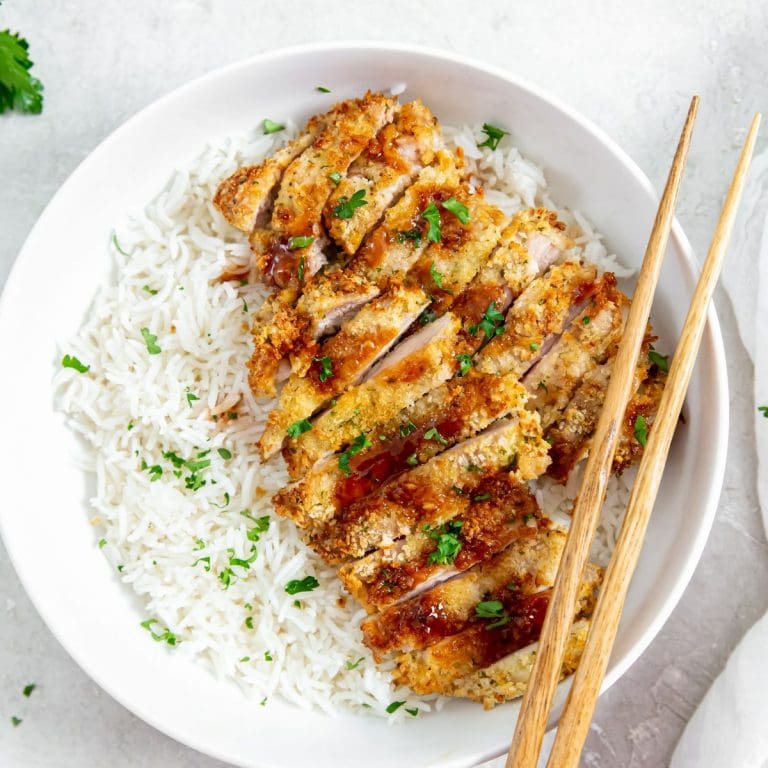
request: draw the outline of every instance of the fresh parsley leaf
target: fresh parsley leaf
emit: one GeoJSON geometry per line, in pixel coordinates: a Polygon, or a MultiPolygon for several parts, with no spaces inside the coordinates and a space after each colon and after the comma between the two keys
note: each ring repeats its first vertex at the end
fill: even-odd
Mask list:
{"type": "Polygon", "coordinates": [[[496,304],[493,300],[488,306],[478,327],[483,331],[487,339],[490,339],[497,335],[503,333],[504,327],[503,325],[504,317],[502,313],[496,309],[496,304]]]}
{"type": "Polygon", "coordinates": [[[291,424],[286,431],[289,437],[296,439],[302,434],[311,430],[312,426],[308,419],[302,419],[291,424]]]}
{"type": "Polygon", "coordinates": [[[198,396],[193,393],[189,392],[187,393],[186,394],[186,398],[189,405],[191,407],[193,401],[195,401],[200,400],[199,396],[198,396]]]}
{"type": "Polygon", "coordinates": [[[334,185],[338,186],[342,179],[342,174],[338,172],[333,172],[328,175],[328,177],[334,185]]]}
{"type": "Polygon", "coordinates": [[[394,701],[386,707],[386,713],[391,714],[398,710],[402,706],[407,702],[404,701],[394,701]]]}
{"type": "Polygon", "coordinates": [[[454,197],[452,197],[442,203],[442,207],[455,215],[462,224],[467,224],[470,219],[468,208],[454,197]]]}
{"type": "Polygon", "coordinates": [[[29,47],[27,41],[16,33],[12,33],[7,29],[0,32],[0,113],[11,110],[33,114],[40,114],[43,106],[43,84],[28,72],[33,65],[28,53],[29,47]]]}
{"type": "Polygon", "coordinates": [[[456,355],[456,359],[459,361],[460,367],[459,375],[463,377],[469,372],[473,365],[471,355],[463,353],[456,355]]]}
{"type": "Polygon", "coordinates": [[[25,686],[22,692],[25,697],[29,698],[37,686],[33,683],[30,683],[25,686]]]}
{"type": "Polygon", "coordinates": [[[404,424],[400,425],[399,430],[400,437],[407,437],[418,429],[413,422],[409,421],[404,424]]]}
{"type": "Polygon", "coordinates": [[[350,671],[356,669],[360,664],[360,663],[364,661],[364,657],[359,657],[355,662],[345,661],[346,669],[350,671]]]}
{"type": "Polygon", "coordinates": [[[304,255],[300,255],[299,262],[297,270],[297,274],[299,282],[303,282],[305,275],[305,259],[304,255]]]}
{"type": "Polygon", "coordinates": [[[539,344],[535,342],[533,342],[529,344],[529,347],[531,351],[537,351],[539,348],[539,344]]]}
{"type": "Polygon", "coordinates": [[[582,319],[582,323],[585,325],[587,325],[589,324],[591,320],[589,316],[584,316],[582,319]]]}
{"type": "Polygon", "coordinates": [[[443,289],[443,275],[436,268],[434,262],[430,265],[430,275],[432,279],[439,289],[443,289]]]}
{"type": "Polygon", "coordinates": [[[649,362],[657,367],[662,371],[666,373],[669,371],[669,358],[660,354],[656,350],[651,349],[648,354],[649,362]]]}
{"type": "Polygon", "coordinates": [[[647,442],[648,430],[646,419],[641,413],[635,418],[634,429],[634,437],[641,446],[645,447],[647,442]]]}
{"type": "Polygon", "coordinates": [[[85,365],[75,356],[67,355],[65,354],[62,359],[61,364],[63,368],[71,368],[80,373],[85,373],[90,369],[90,365],[85,365]]]}
{"type": "Polygon", "coordinates": [[[319,378],[322,384],[333,375],[332,359],[328,356],[324,356],[322,357],[315,357],[313,361],[320,363],[320,369],[319,378]]]}
{"type": "Polygon", "coordinates": [[[212,460],[208,459],[201,459],[199,460],[190,460],[185,462],[185,467],[194,473],[198,472],[210,466],[212,460]]]}
{"type": "Polygon", "coordinates": [[[338,203],[333,211],[333,216],[340,219],[348,219],[352,217],[356,209],[369,203],[365,199],[366,189],[360,189],[353,193],[352,197],[341,196],[338,203]]]}
{"type": "Polygon", "coordinates": [[[257,558],[257,553],[256,548],[252,546],[251,549],[251,556],[248,558],[241,558],[234,556],[234,549],[228,549],[229,563],[230,566],[237,566],[248,570],[249,568],[257,558]]]}
{"type": "Polygon", "coordinates": [[[263,128],[264,134],[270,134],[284,130],[285,126],[281,124],[275,122],[269,119],[264,119],[263,124],[263,128]]]}
{"type": "Polygon", "coordinates": [[[267,650],[267,651],[264,652],[264,660],[268,662],[272,662],[274,660],[272,654],[271,656],[271,652],[267,650]]]}
{"type": "Polygon", "coordinates": [[[166,628],[160,632],[156,632],[151,628],[155,624],[159,624],[158,620],[154,618],[147,619],[149,620],[141,622],[141,626],[149,631],[153,639],[157,642],[164,642],[170,646],[175,646],[178,642],[176,635],[166,628]]]}
{"type": "Polygon", "coordinates": [[[475,615],[479,618],[498,618],[502,616],[504,612],[503,605],[499,600],[491,600],[478,603],[475,608],[475,615]]]}
{"type": "Polygon", "coordinates": [[[98,543],[98,548],[102,549],[106,546],[108,542],[105,538],[101,538],[98,543]]]}
{"type": "Polygon", "coordinates": [[[427,239],[432,242],[439,243],[441,240],[441,223],[440,214],[438,209],[433,201],[424,210],[420,216],[428,222],[427,239]]]}
{"type": "Polygon", "coordinates": [[[429,440],[434,440],[443,445],[447,445],[448,442],[442,435],[436,427],[432,427],[424,433],[424,439],[429,440]]]}
{"type": "Polygon", "coordinates": [[[331,90],[324,86],[317,86],[316,89],[318,92],[325,93],[331,93],[331,90]]]}
{"type": "Polygon", "coordinates": [[[300,600],[296,600],[294,601],[293,602],[293,606],[299,609],[303,608],[300,600]]]}
{"type": "Polygon", "coordinates": [[[153,289],[148,285],[144,285],[143,288],[144,291],[151,295],[155,295],[159,292],[158,291],[157,289],[153,289]]]}
{"type": "Polygon", "coordinates": [[[417,457],[416,453],[414,453],[407,457],[406,462],[409,466],[417,466],[419,463],[418,457],[417,457]]]}
{"type": "Polygon", "coordinates": [[[347,450],[340,454],[338,461],[339,468],[348,476],[351,472],[349,464],[349,459],[363,450],[372,446],[372,442],[367,435],[362,433],[355,438],[347,450]]]}
{"type": "Polygon", "coordinates": [[[478,147],[488,147],[492,150],[496,149],[500,141],[505,135],[509,135],[509,132],[487,123],[483,123],[482,130],[487,136],[486,140],[479,144],[478,147]]]}
{"type": "Polygon", "coordinates": [[[157,336],[151,333],[147,327],[141,329],[141,333],[146,345],[148,353],[153,355],[161,353],[161,348],[156,344],[157,336]]]}
{"type": "Polygon", "coordinates": [[[462,546],[459,536],[464,522],[457,520],[452,520],[432,531],[429,525],[424,526],[424,533],[437,541],[437,547],[429,556],[427,561],[428,565],[438,564],[449,565],[453,563],[462,546]]]}
{"type": "Polygon", "coordinates": [[[193,568],[202,562],[204,564],[203,567],[206,572],[210,572],[211,568],[211,556],[207,556],[203,557],[199,557],[192,565],[193,568]]]}
{"type": "Polygon", "coordinates": [[[293,580],[289,581],[284,590],[290,595],[293,595],[304,592],[312,591],[319,586],[318,580],[313,576],[306,576],[305,578],[298,580],[293,580]]]}
{"type": "Polygon", "coordinates": [[[421,232],[417,227],[410,230],[399,231],[397,234],[397,242],[402,244],[410,240],[416,248],[421,244],[421,232]]]}
{"type": "Polygon", "coordinates": [[[766,418],[768,418],[768,406],[758,406],[757,410],[762,413],[762,415],[766,418]]]}
{"type": "Polygon", "coordinates": [[[419,714],[419,708],[406,708],[405,710],[410,716],[415,717],[419,714]]]}
{"type": "Polygon", "coordinates": [[[225,448],[217,448],[217,452],[222,459],[227,460],[232,459],[232,452],[225,448]]]}
{"type": "Polygon", "coordinates": [[[248,616],[244,621],[245,626],[249,629],[253,630],[254,626],[253,625],[253,618],[252,616],[248,616]]]}
{"type": "Polygon", "coordinates": [[[290,237],[288,241],[288,248],[292,250],[308,247],[313,243],[315,238],[312,236],[296,236],[294,237],[290,237]]]}
{"type": "Polygon", "coordinates": [[[250,657],[249,656],[245,656],[241,658],[240,657],[239,663],[246,663],[250,661],[250,657]]]}
{"type": "Polygon", "coordinates": [[[16,716],[12,716],[10,720],[12,725],[14,728],[19,726],[23,721],[22,719],[16,716]]]}

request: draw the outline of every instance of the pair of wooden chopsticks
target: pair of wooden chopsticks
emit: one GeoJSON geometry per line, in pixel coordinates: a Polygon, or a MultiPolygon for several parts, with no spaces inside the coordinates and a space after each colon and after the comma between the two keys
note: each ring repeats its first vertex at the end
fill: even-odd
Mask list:
{"type": "MultiPolygon", "coordinates": [[[[572,513],[572,520],[542,631],[535,662],[525,694],[505,768],[535,768],[561,669],[565,647],[572,625],[577,592],[597,525],[626,408],[632,393],[633,379],[668,238],[698,106],[698,97],[693,97],[647,246],[624,333],[618,351],[601,416],[593,438],[581,488],[572,513]]],[[[615,637],[629,584],[635,568],[705,326],[707,310],[718,279],[758,131],[760,115],[756,114],[745,142],[682,331],[654,423],[641,460],[617,543],[605,574],[587,640],[560,723],[547,768],[577,767],[615,637]]]]}

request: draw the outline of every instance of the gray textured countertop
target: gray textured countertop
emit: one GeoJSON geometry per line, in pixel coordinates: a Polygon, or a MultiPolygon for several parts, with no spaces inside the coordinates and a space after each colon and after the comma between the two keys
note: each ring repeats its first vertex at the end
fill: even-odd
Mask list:
{"type": "MultiPolygon", "coordinates": [[[[270,48],[322,39],[383,39],[423,43],[482,58],[529,78],[572,104],[614,136],[660,188],[683,110],[691,93],[698,92],[703,100],[679,216],[697,252],[705,250],[749,115],[768,106],[768,6],[744,0],[625,3],[592,1],[518,4],[495,0],[474,4],[448,0],[336,3],[188,0],[128,3],[109,0],[9,2],[0,7],[0,28],[18,28],[30,41],[36,74],[46,85],[45,111],[40,117],[0,116],[0,287],[35,219],[60,184],[95,145],[134,112],[180,84],[208,70],[270,48]]],[[[666,626],[632,669],[601,699],[584,756],[585,766],[665,766],[683,727],[741,635],[768,608],[768,549],[757,509],[751,387],[752,367],[740,343],[727,297],[718,294],[717,303],[725,337],[730,378],[732,427],[725,485],[712,535],[694,578],[666,626]]],[[[211,768],[222,764],[177,744],[135,718],[91,682],[52,637],[25,596],[0,545],[0,764],[4,767],[149,766],[211,768]],[[24,684],[33,681],[39,686],[28,700],[20,694],[24,684]],[[10,727],[13,714],[24,719],[18,728],[10,727]]]]}

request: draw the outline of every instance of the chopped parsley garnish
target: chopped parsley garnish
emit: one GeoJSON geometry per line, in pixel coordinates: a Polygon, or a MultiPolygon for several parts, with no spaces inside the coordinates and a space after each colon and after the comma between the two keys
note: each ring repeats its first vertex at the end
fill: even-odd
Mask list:
{"type": "Polygon", "coordinates": [[[125,566],[121,564],[117,566],[117,569],[119,573],[123,573],[125,566]]]}
{"type": "Polygon", "coordinates": [[[127,430],[130,431],[134,428],[134,426],[133,422],[130,422],[127,426],[127,430]]]}
{"type": "Polygon", "coordinates": [[[658,368],[665,373],[669,371],[669,358],[660,354],[656,350],[651,349],[648,354],[648,358],[650,363],[658,368]]]}
{"type": "Polygon", "coordinates": [[[254,527],[248,530],[246,534],[249,541],[256,542],[260,541],[260,535],[268,530],[270,525],[270,520],[269,516],[264,516],[257,518],[252,517],[249,512],[246,510],[240,513],[243,516],[249,519],[254,523],[254,527]]]}
{"type": "Polygon", "coordinates": [[[90,365],[85,365],[75,356],[67,355],[65,354],[62,359],[61,364],[63,368],[71,368],[80,373],[85,373],[90,369],[90,365]]]}
{"type": "Polygon", "coordinates": [[[264,660],[268,662],[272,662],[274,660],[272,655],[270,651],[265,651],[264,654],[264,660]]]}
{"type": "Polygon", "coordinates": [[[204,564],[203,567],[206,572],[210,572],[211,568],[211,556],[204,556],[206,557],[201,557],[196,560],[192,565],[192,567],[196,567],[201,562],[204,564]]]}
{"type": "Polygon", "coordinates": [[[493,300],[488,306],[479,324],[475,325],[469,327],[468,331],[473,336],[477,335],[478,330],[482,330],[488,340],[495,336],[500,335],[504,332],[504,324],[503,326],[504,317],[502,313],[496,309],[496,304],[493,300]]]}
{"type": "Polygon", "coordinates": [[[417,708],[406,708],[405,710],[410,716],[415,717],[419,714],[419,708],[415,707],[417,708]]]}
{"type": "Polygon", "coordinates": [[[227,567],[218,574],[218,578],[221,582],[225,590],[227,590],[236,576],[231,568],[227,567]]]}
{"type": "Polygon", "coordinates": [[[447,523],[433,530],[428,525],[424,526],[424,533],[437,541],[437,547],[429,556],[427,562],[428,565],[438,564],[449,565],[453,563],[462,546],[459,536],[463,525],[463,521],[455,520],[447,523]]]}
{"type": "Polygon", "coordinates": [[[16,716],[12,716],[10,720],[13,727],[18,727],[23,721],[22,719],[16,716]]]}
{"type": "Polygon", "coordinates": [[[146,345],[148,353],[153,355],[161,353],[161,348],[156,344],[157,336],[151,333],[147,327],[141,329],[141,333],[146,345]]]}
{"type": "Polygon", "coordinates": [[[144,285],[143,288],[144,291],[151,295],[155,295],[159,292],[157,291],[159,290],[150,288],[149,285],[144,285]]]}
{"type": "Polygon", "coordinates": [[[296,439],[302,434],[311,430],[312,426],[308,419],[302,419],[291,424],[286,431],[289,437],[296,439]]]}
{"type": "Polygon", "coordinates": [[[588,325],[590,323],[591,319],[589,316],[585,316],[582,318],[582,322],[584,325],[588,325]]]}
{"type": "Polygon", "coordinates": [[[460,487],[456,485],[452,485],[452,490],[458,495],[466,495],[466,491],[460,487]]]}
{"type": "Polygon", "coordinates": [[[299,580],[290,580],[285,587],[285,592],[290,595],[294,595],[299,593],[312,591],[319,586],[319,582],[315,577],[311,575],[299,580]]]}
{"type": "Polygon", "coordinates": [[[494,619],[496,620],[486,625],[487,630],[502,626],[509,622],[509,618],[504,611],[503,605],[499,600],[482,601],[476,605],[475,612],[476,617],[487,619],[494,619]]]}
{"type": "Polygon", "coordinates": [[[253,630],[254,626],[253,625],[253,618],[252,616],[248,616],[244,621],[245,626],[249,629],[253,630]]]}
{"type": "Polygon", "coordinates": [[[22,692],[25,697],[29,698],[37,686],[33,683],[30,683],[25,686],[22,692]]]}
{"type": "Polygon", "coordinates": [[[303,283],[305,274],[305,260],[304,255],[300,255],[297,271],[298,280],[303,283]]]}
{"type": "Polygon", "coordinates": [[[290,237],[288,241],[288,248],[292,250],[308,247],[313,243],[315,238],[312,236],[296,236],[294,237],[290,237]]]}
{"type": "Polygon", "coordinates": [[[539,348],[539,344],[534,342],[533,342],[529,344],[529,347],[531,351],[537,351],[539,348]]]}
{"type": "Polygon", "coordinates": [[[157,642],[164,642],[170,646],[176,646],[178,642],[176,635],[167,628],[160,632],[156,632],[151,628],[155,624],[159,624],[158,620],[154,618],[147,619],[149,620],[141,622],[141,626],[150,632],[153,640],[157,642]]]}
{"type": "Polygon", "coordinates": [[[437,316],[436,312],[430,309],[425,309],[419,316],[418,320],[421,325],[426,325],[436,320],[437,316]]]}
{"type": "Polygon", "coordinates": [[[200,459],[198,460],[192,460],[185,462],[185,466],[193,473],[198,472],[210,466],[212,461],[209,459],[200,459]]]}
{"type": "Polygon", "coordinates": [[[107,541],[105,538],[101,538],[98,543],[98,548],[102,549],[107,545],[107,541]]]}
{"type": "Polygon", "coordinates": [[[538,383],[537,388],[537,389],[541,389],[545,392],[549,392],[546,384],[544,380],[543,380],[538,383]]]}
{"type": "Polygon", "coordinates": [[[534,515],[531,513],[526,513],[523,517],[524,523],[527,524],[533,519],[534,519],[534,515]]]}
{"type": "Polygon", "coordinates": [[[333,211],[333,216],[340,219],[348,219],[352,217],[356,209],[369,203],[365,200],[366,189],[360,189],[353,193],[352,197],[341,196],[337,205],[333,211]]]}
{"type": "Polygon", "coordinates": [[[359,657],[355,662],[345,661],[346,669],[350,671],[358,668],[359,665],[364,661],[364,657],[359,657]]]}
{"type": "Polygon", "coordinates": [[[142,470],[148,471],[150,477],[150,481],[152,482],[156,481],[162,476],[163,470],[161,466],[157,464],[151,466],[147,465],[145,461],[142,461],[142,470]]]}
{"type": "Polygon", "coordinates": [[[225,448],[217,448],[217,452],[222,459],[227,460],[232,459],[232,452],[225,448]]]}
{"type": "Polygon", "coordinates": [[[351,471],[349,461],[352,456],[356,455],[366,448],[372,447],[372,443],[367,435],[361,433],[358,437],[356,437],[347,450],[340,454],[338,461],[339,468],[348,476],[351,471]]]}
{"type": "Polygon", "coordinates": [[[399,430],[400,437],[407,437],[418,429],[413,422],[409,421],[404,424],[400,425],[399,430]]]}
{"type": "Polygon", "coordinates": [[[386,713],[391,714],[398,710],[402,706],[407,702],[404,701],[394,701],[386,707],[386,713]]]}
{"type": "Polygon", "coordinates": [[[465,376],[473,366],[471,355],[464,353],[456,355],[456,358],[459,362],[460,367],[459,376],[465,376]]]}
{"type": "Polygon", "coordinates": [[[476,464],[470,463],[466,465],[466,470],[470,472],[477,473],[482,472],[482,468],[476,464]]]}
{"type": "Polygon", "coordinates": [[[263,124],[263,130],[266,135],[270,134],[284,130],[285,126],[281,124],[275,122],[269,119],[264,119],[263,124]]]}
{"type": "Polygon", "coordinates": [[[7,29],[0,32],[0,114],[10,109],[37,115],[42,111],[43,101],[43,84],[28,72],[34,63],[29,58],[27,41],[16,33],[12,33],[7,29]]]}
{"type": "Polygon", "coordinates": [[[397,242],[401,244],[410,241],[417,247],[421,244],[421,231],[417,228],[409,230],[399,231],[397,235],[397,242]]]}
{"type": "Polygon", "coordinates": [[[768,418],[768,406],[758,406],[757,410],[762,413],[762,415],[766,418],[768,418]]]}
{"type": "Polygon", "coordinates": [[[490,500],[492,496],[490,492],[484,492],[473,497],[472,501],[478,502],[490,500]]]}
{"type": "Polygon", "coordinates": [[[442,207],[455,215],[462,224],[467,224],[470,219],[468,208],[454,197],[452,197],[442,203],[442,207]]]}
{"type": "Polygon", "coordinates": [[[420,216],[428,222],[427,239],[432,242],[439,243],[441,240],[441,223],[440,214],[438,209],[433,201],[425,209],[420,216]]]}
{"type": "Polygon", "coordinates": [[[482,127],[482,131],[486,134],[487,138],[482,143],[478,144],[478,147],[488,147],[492,150],[496,149],[503,136],[509,135],[509,132],[485,122],[482,127]]]}
{"type": "Polygon", "coordinates": [[[315,357],[313,361],[320,363],[319,378],[322,384],[333,375],[332,361],[329,356],[324,356],[322,357],[315,357]]]}
{"type": "Polygon", "coordinates": [[[432,427],[424,433],[424,438],[427,440],[434,440],[441,444],[446,445],[449,443],[442,435],[436,427],[432,427]]]}
{"type": "Polygon", "coordinates": [[[318,92],[325,93],[331,93],[331,90],[324,86],[317,86],[316,89],[318,92]]]}
{"type": "Polygon", "coordinates": [[[641,446],[645,447],[647,442],[648,430],[646,419],[641,413],[635,418],[634,429],[634,437],[641,446]]]}
{"type": "Polygon", "coordinates": [[[248,558],[239,558],[234,555],[234,549],[230,548],[227,551],[229,558],[229,565],[241,567],[248,570],[253,563],[257,558],[257,553],[256,549],[253,545],[251,548],[251,556],[248,558]]]}
{"type": "Polygon", "coordinates": [[[417,457],[416,453],[414,453],[407,457],[406,462],[409,466],[417,466],[419,463],[418,457],[417,457]]]}
{"type": "Polygon", "coordinates": [[[200,400],[199,396],[195,395],[194,393],[188,392],[187,394],[186,392],[186,397],[187,401],[191,408],[191,406],[193,401],[195,401],[200,400]]]}
{"type": "Polygon", "coordinates": [[[265,697],[261,700],[260,705],[261,706],[265,706],[267,702],[268,698],[266,697],[265,697]]]}
{"type": "Polygon", "coordinates": [[[338,186],[342,179],[342,174],[338,172],[333,172],[328,175],[328,178],[331,180],[333,184],[338,186]]]}
{"type": "Polygon", "coordinates": [[[186,462],[183,458],[179,457],[175,452],[171,451],[167,451],[162,454],[164,458],[170,461],[174,466],[178,468],[184,466],[186,462]]]}
{"type": "Polygon", "coordinates": [[[245,656],[241,658],[240,657],[239,663],[246,663],[250,661],[250,657],[249,656],[245,656]]]}
{"type": "Polygon", "coordinates": [[[430,267],[430,275],[432,279],[439,289],[443,289],[443,277],[442,273],[437,270],[433,261],[430,267]]]}

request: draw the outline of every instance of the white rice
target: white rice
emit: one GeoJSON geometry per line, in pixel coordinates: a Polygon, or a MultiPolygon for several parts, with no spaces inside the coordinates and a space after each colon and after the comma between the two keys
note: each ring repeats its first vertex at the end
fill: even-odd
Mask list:
{"type": "MultiPolygon", "coordinates": [[[[246,237],[228,225],[210,202],[217,183],[240,166],[257,162],[272,151],[277,140],[258,131],[207,149],[186,169],[176,172],[158,197],[120,229],[110,251],[115,263],[115,281],[101,288],[81,330],[62,352],[76,356],[91,369],[84,375],[64,368],[54,377],[58,406],[67,414],[70,425],[89,445],[87,468],[95,473],[94,537],[124,583],[138,594],[157,634],[168,628],[179,641],[170,651],[204,663],[219,677],[235,680],[246,694],[265,702],[276,694],[300,707],[335,712],[352,709],[407,720],[407,707],[426,712],[443,705],[437,697],[418,697],[391,684],[388,665],[375,666],[357,628],[365,612],[345,596],[334,571],[301,542],[293,523],[271,515],[270,495],[287,481],[282,462],[262,466],[253,448],[271,404],[255,401],[248,387],[245,364],[250,354],[248,320],[265,295],[259,286],[217,281],[224,268],[250,261],[246,237]],[[199,473],[205,484],[195,491],[185,488],[188,469],[174,477],[174,464],[162,453],[172,451],[181,458],[211,460],[199,473]],[[315,575],[321,586],[293,596],[284,590],[289,581],[315,575]],[[255,543],[247,537],[255,523],[241,514],[247,509],[254,518],[270,515],[270,526],[255,543]],[[141,328],[155,336],[162,353],[150,355],[141,328]],[[389,716],[385,708],[397,700],[408,703],[389,716]],[[230,558],[246,561],[256,555],[250,566],[230,565],[230,558]],[[231,583],[226,589],[221,576],[231,567],[231,583]]],[[[449,143],[463,148],[471,168],[490,200],[508,213],[535,204],[552,206],[541,169],[524,159],[506,136],[496,152],[476,147],[483,135],[478,127],[444,128],[449,143]]],[[[581,213],[559,209],[584,255],[600,267],[625,275],[581,213]]],[[[626,478],[613,479],[593,554],[605,563],[628,492],[626,478]]],[[[535,490],[543,509],[564,522],[574,491],[543,480],[535,490]]],[[[278,139],[294,133],[291,125],[278,139]]]]}

